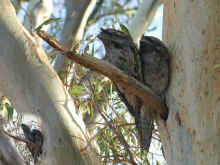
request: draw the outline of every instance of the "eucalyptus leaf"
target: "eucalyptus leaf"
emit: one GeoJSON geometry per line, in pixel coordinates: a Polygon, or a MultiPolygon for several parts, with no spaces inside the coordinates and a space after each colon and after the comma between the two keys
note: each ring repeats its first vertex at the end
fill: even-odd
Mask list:
{"type": "Polygon", "coordinates": [[[94,56],[95,52],[94,44],[93,44],[91,56],[95,57],[94,56]]]}
{"type": "Polygon", "coordinates": [[[73,54],[76,55],[79,49],[80,45],[80,43],[78,42],[73,46],[73,50],[72,48],[73,52],[73,54]]]}
{"type": "Polygon", "coordinates": [[[14,108],[12,107],[7,103],[5,104],[8,112],[8,120],[11,120],[13,118],[14,108]]]}
{"type": "Polygon", "coordinates": [[[84,87],[79,85],[74,85],[71,89],[70,87],[69,93],[70,91],[70,94],[74,95],[75,94],[79,94],[83,92],[84,91],[84,87]]]}
{"type": "Polygon", "coordinates": [[[131,37],[131,35],[128,29],[125,25],[121,24],[120,25],[121,31],[125,33],[131,37]]]}
{"type": "Polygon", "coordinates": [[[160,165],[160,164],[157,160],[156,165],[160,165]]]}
{"type": "Polygon", "coordinates": [[[44,25],[48,25],[58,21],[61,19],[59,18],[50,18],[48,19],[41,24],[36,28],[34,29],[37,31],[41,29],[44,25]]]}

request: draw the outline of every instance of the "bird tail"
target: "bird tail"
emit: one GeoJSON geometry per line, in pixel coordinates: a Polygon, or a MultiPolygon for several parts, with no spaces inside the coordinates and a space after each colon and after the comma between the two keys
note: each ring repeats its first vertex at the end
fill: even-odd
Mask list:
{"type": "Polygon", "coordinates": [[[154,121],[152,120],[146,120],[146,119],[144,120],[140,118],[136,119],[135,120],[136,126],[138,131],[139,137],[139,141],[142,149],[143,149],[149,152],[150,144],[151,144],[152,134],[154,127],[154,121]]]}

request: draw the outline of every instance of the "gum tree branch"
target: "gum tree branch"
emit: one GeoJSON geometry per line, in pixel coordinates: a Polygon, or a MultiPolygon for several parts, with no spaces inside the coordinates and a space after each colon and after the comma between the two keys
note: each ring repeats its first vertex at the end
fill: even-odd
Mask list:
{"type": "Polygon", "coordinates": [[[138,45],[138,43],[141,37],[147,29],[152,21],[152,20],[156,13],[157,8],[162,4],[162,0],[144,0],[137,11],[137,12],[133,19],[132,20],[130,25],[129,26],[129,30],[131,33],[131,35],[135,43],[138,45]]]}
{"type": "MultiPolygon", "coordinates": [[[[80,0],[80,3],[79,0],[65,0],[65,4],[66,10],[67,11],[63,29],[62,31],[62,35],[61,42],[65,47],[71,49],[74,45],[74,43],[78,43],[82,39],[84,32],[85,27],[87,23],[87,21],[96,3],[96,0],[80,0]]],[[[56,59],[54,67],[57,72],[62,71],[65,67],[69,63],[67,59],[63,56],[58,55],[56,59]]]]}
{"type": "MultiPolygon", "coordinates": [[[[42,132],[45,138],[43,149],[46,153],[42,155],[42,164],[51,165],[59,165],[64,163],[69,164],[77,164],[84,165],[89,163],[97,165],[101,163],[96,156],[96,153],[91,143],[84,152],[79,151],[86,146],[89,139],[89,135],[87,131],[84,123],[81,118],[77,115],[73,101],[65,89],[57,74],[53,69],[48,60],[42,48],[36,43],[34,39],[21,24],[17,18],[14,9],[9,0],[0,0],[0,48],[1,52],[0,57],[0,69],[5,72],[0,72],[0,90],[10,101],[16,109],[18,113],[29,114],[37,116],[42,124],[42,132]]],[[[8,148],[2,145],[1,150],[6,152],[8,148]]]]}
{"type": "Polygon", "coordinates": [[[141,98],[144,104],[150,106],[155,110],[161,114],[161,116],[165,116],[165,107],[159,100],[152,90],[141,83],[134,78],[127,75],[111,64],[103,60],[100,60],[92,56],[75,54],[62,46],[59,42],[47,33],[41,30],[40,30],[36,32],[41,38],[45,40],[48,44],[57,50],[61,52],[62,55],[75,62],[87,68],[91,69],[91,70],[102,74],[110,78],[114,83],[118,84],[126,90],[123,91],[126,91],[128,95],[129,94],[135,95],[141,98]]]}
{"type": "Polygon", "coordinates": [[[21,157],[18,153],[15,147],[16,146],[13,146],[8,137],[4,134],[2,133],[4,132],[0,131],[0,165],[10,165],[14,164],[19,165],[23,165],[24,162],[23,161],[21,157]]]}
{"type": "Polygon", "coordinates": [[[95,18],[96,15],[104,2],[104,0],[99,0],[96,4],[96,5],[93,11],[89,17],[88,21],[90,21],[95,18]]]}

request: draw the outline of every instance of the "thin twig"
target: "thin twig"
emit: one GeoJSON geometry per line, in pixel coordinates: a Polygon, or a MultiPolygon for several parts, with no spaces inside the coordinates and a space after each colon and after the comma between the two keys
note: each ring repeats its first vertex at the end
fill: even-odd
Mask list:
{"type": "Polygon", "coordinates": [[[124,137],[120,131],[119,131],[113,126],[112,125],[108,120],[106,117],[96,104],[94,104],[95,107],[99,112],[102,117],[105,121],[105,122],[112,131],[113,131],[120,142],[125,148],[125,149],[129,155],[130,157],[130,162],[135,165],[137,163],[135,163],[133,155],[129,148],[130,148],[124,137]]]}
{"type": "Polygon", "coordinates": [[[130,160],[134,165],[137,163],[135,163],[133,155],[129,148],[130,148],[124,137],[121,132],[117,130],[115,126],[113,126],[112,122],[111,122],[107,119],[111,119],[109,120],[113,121],[113,119],[101,110],[101,106],[100,105],[97,101],[95,97],[95,90],[91,83],[90,82],[89,80],[90,87],[92,91],[91,94],[93,95],[90,97],[94,98],[94,104],[93,102],[94,109],[96,109],[100,114],[104,120],[107,126],[113,131],[117,138],[120,142],[125,148],[125,149],[129,155],[130,156],[130,160]]]}
{"type": "Polygon", "coordinates": [[[34,146],[32,147],[38,150],[40,149],[40,146],[36,145],[38,144],[35,144],[32,142],[23,138],[18,137],[10,134],[3,129],[1,129],[4,134],[18,141],[21,141],[32,146],[34,146]]]}
{"type": "Polygon", "coordinates": [[[133,11],[137,10],[137,8],[130,8],[126,9],[120,9],[109,11],[103,14],[101,14],[96,17],[93,17],[95,18],[88,21],[88,25],[91,25],[97,22],[102,18],[108,16],[120,14],[125,14],[131,12],[135,12],[133,11]]]}

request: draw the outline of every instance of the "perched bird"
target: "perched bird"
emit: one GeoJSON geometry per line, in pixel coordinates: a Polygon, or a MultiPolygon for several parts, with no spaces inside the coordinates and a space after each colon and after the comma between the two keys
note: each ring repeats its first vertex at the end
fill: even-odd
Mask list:
{"type": "MultiPolygon", "coordinates": [[[[165,52],[168,54],[165,50],[167,50],[163,43],[160,40],[153,37],[142,37],[140,44],[140,50],[138,50],[131,37],[127,34],[123,32],[117,30],[111,29],[102,29],[102,30],[98,37],[103,43],[106,51],[106,57],[109,62],[130,76],[134,77],[136,79],[152,89],[156,95],[161,96],[164,91],[167,87],[168,83],[168,72],[166,71],[168,67],[168,63],[167,58],[159,57],[163,55],[166,56],[165,52]],[[160,72],[162,68],[159,67],[166,67],[165,71],[160,72]],[[157,79],[157,74],[160,74],[158,78],[157,79]],[[159,85],[160,82],[164,84],[159,85]],[[158,87],[160,89],[154,89],[158,87]],[[160,65],[157,67],[155,66],[160,65]]],[[[132,116],[134,117],[136,126],[139,134],[139,138],[140,142],[142,148],[148,151],[150,146],[152,136],[152,132],[154,127],[155,111],[153,111],[148,107],[143,105],[141,99],[135,96],[131,95],[127,95],[123,89],[118,84],[114,83],[120,99],[124,102],[132,116]]]]}
{"type": "Polygon", "coordinates": [[[21,127],[24,133],[25,139],[28,141],[27,146],[31,153],[34,160],[34,163],[36,163],[40,154],[42,154],[43,139],[43,135],[42,134],[39,130],[35,129],[31,130],[27,125],[23,124],[22,123],[21,127]]]}
{"type": "Polygon", "coordinates": [[[142,65],[142,69],[144,80],[145,85],[149,87],[154,91],[156,95],[163,97],[163,95],[168,86],[169,82],[169,52],[165,45],[158,39],[156,37],[148,36],[142,36],[141,40],[140,41],[140,47],[139,52],[142,65]]]}
{"type": "MultiPolygon", "coordinates": [[[[143,81],[145,85],[152,89],[153,92],[159,97],[161,102],[164,103],[165,101],[165,92],[169,84],[169,52],[165,45],[158,39],[154,37],[150,36],[142,36],[141,40],[140,41],[140,47],[139,51],[141,63],[142,72],[143,76],[143,81]]],[[[168,112],[166,108],[165,110],[164,108],[165,112],[162,117],[157,114],[156,111],[151,108],[147,106],[142,106],[140,112],[140,117],[139,122],[141,123],[139,127],[140,131],[142,133],[141,138],[140,136],[143,148],[146,148],[150,146],[150,141],[151,136],[146,136],[146,130],[150,130],[151,124],[149,123],[154,122],[152,121],[159,118],[157,117],[161,117],[165,120],[166,120],[168,116],[168,112]]]]}

